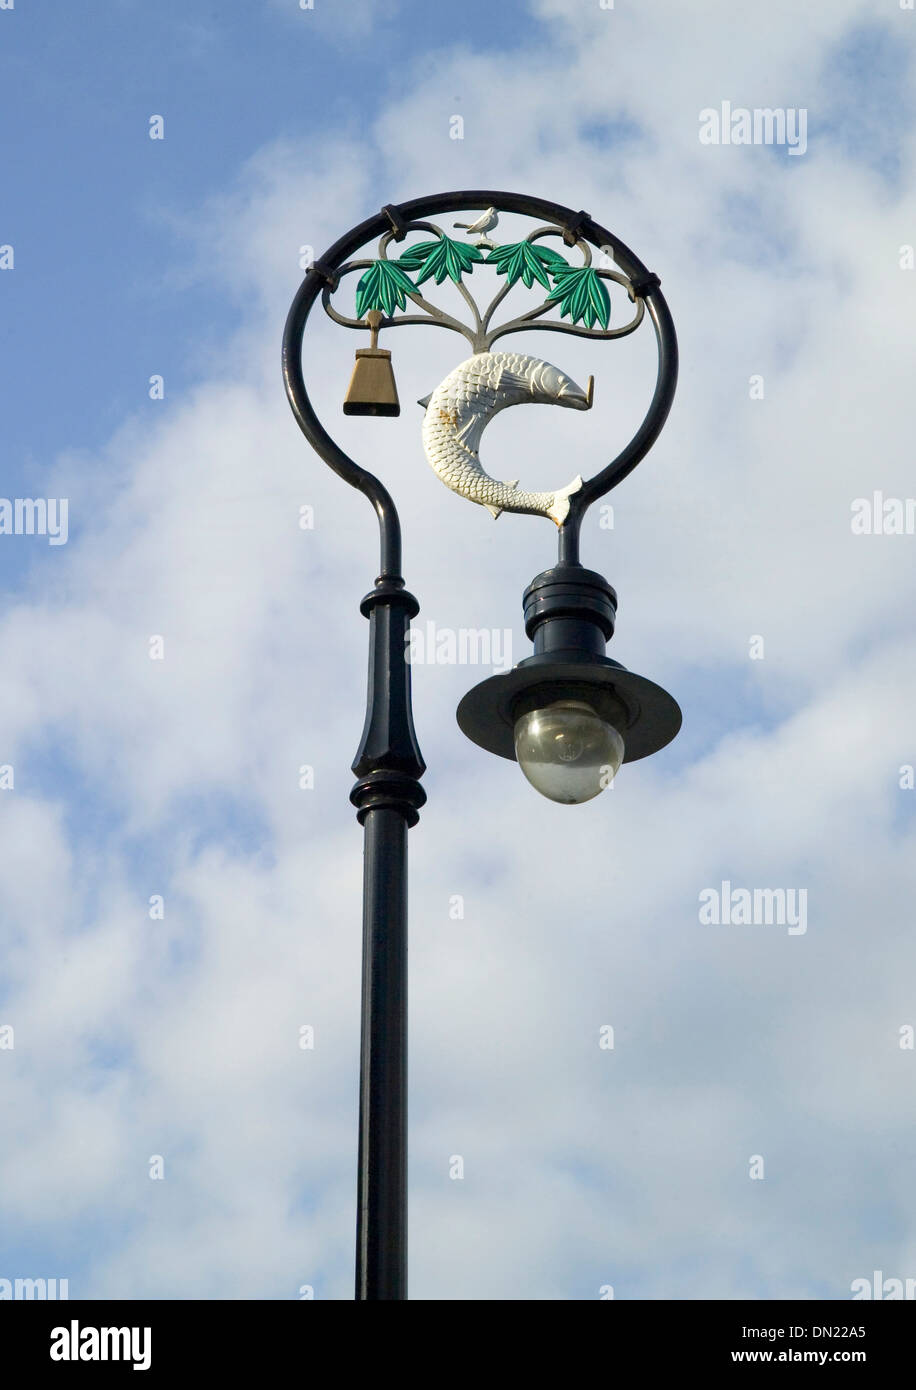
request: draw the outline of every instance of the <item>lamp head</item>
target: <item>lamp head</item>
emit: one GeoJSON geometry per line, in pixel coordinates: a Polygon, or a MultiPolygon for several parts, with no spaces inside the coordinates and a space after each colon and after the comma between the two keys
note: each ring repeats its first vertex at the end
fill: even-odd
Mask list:
{"type": "Polygon", "coordinates": [[[606,657],[592,655],[580,660],[555,661],[548,655],[530,657],[510,671],[492,676],[469,691],[458,704],[457,717],[460,728],[472,741],[501,757],[518,761],[526,778],[541,794],[564,805],[588,801],[611,784],[620,766],[657,752],[676,736],[683,716],[675,700],[659,686],[606,657]]]}

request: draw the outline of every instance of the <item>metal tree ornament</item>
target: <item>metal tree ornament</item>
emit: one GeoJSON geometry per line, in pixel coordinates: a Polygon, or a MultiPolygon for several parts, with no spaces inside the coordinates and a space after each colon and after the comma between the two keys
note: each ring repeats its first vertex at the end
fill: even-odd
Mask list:
{"type": "MultiPolygon", "coordinates": [[[[600,339],[623,337],[639,326],[645,310],[641,299],[631,320],[621,327],[609,328],[611,306],[605,279],[632,289],[626,277],[611,270],[594,268],[589,243],[554,224],[534,228],[522,242],[498,245],[486,234],[498,225],[498,211],[492,206],[472,224],[455,223],[478,239],[474,245],[455,240],[433,222],[413,221],[404,230],[433,232],[436,238],[410,245],[393,261],[387,252],[398,231],[389,228],[378,241],[378,258],[348,261],[338,268],[336,285],[326,285],[322,295],[324,309],[337,324],[356,329],[372,328],[375,340],[379,329],[430,323],[464,335],[474,353],[419,403],[426,408],[423,430],[424,449],[433,470],[453,490],[487,508],[496,519],[503,511],[546,515],[560,526],[569,512],[569,496],[583,486],[581,476],[552,493],[519,492],[518,481],[498,482],[485,473],[479,459],[480,437],[492,416],[511,405],[534,402],[587,410],[593,402],[593,377],[584,391],[555,366],[525,354],[491,352],[494,341],[511,333],[544,329],[600,339]],[[438,286],[447,278],[455,284],[474,316],[471,326],[448,314],[419,293],[419,286],[432,277],[438,286]],[[542,304],[493,327],[493,315],[519,280],[530,290],[536,281],[548,292],[542,304]],[[505,279],[484,313],[465,282],[477,266],[492,266],[505,279]],[[340,314],[330,299],[345,274],[363,271],[356,288],[356,319],[340,314]],[[581,254],[581,265],[571,265],[560,252],[541,243],[548,237],[560,238],[581,254]],[[554,308],[571,323],[537,321],[554,308]],[[421,315],[394,314],[405,309],[408,297],[424,311],[421,315]]],[[[398,413],[385,408],[368,393],[368,371],[360,375],[361,350],[343,409],[348,414],[398,413]]],[[[380,372],[379,399],[390,400],[380,372]]]]}
{"type": "Polygon", "coordinates": [[[289,311],[283,342],[283,376],[294,415],[313,448],[341,477],[368,496],[379,518],[381,556],[378,577],[360,607],[371,623],[367,719],[353,768],[358,780],[350,795],[365,832],[363,990],[357,1231],[357,1299],[406,1298],[406,1000],[407,834],[426,798],[419,781],[425,769],[413,726],[406,640],[419,603],[403,586],[398,511],[383,484],[341,450],[319,422],[304,386],[301,339],[316,299],[335,323],[371,334],[370,347],[359,350],[343,410],[346,414],[397,415],[400,409],[389,350],[378,348],[378,334],[407,325],[433,325],[465,336],[472,351],[420,404],[424,409],[422,443],[428,462],[447,487],[498,517],[504,512],[545,516],[558,527],[558,562],[531,581],[523,597],[526,630],[534,652],[511,671],[480,682],[458,704],[458,725],[475,744],[519,764],[528,779],[544,796],[566,805],[590,800],[612,781],[619,767],[663,748],[678,733],[682,714],[670,694],[605,655],[616,619],[616,593],[603,576],[579,564],[579,534],[586,509],[626,477],[651,448],[669,413],[677,379],[677,345],[673,323],[658,281],[621,241],[590,217],[546,200],[502,192],[465,191],[442,194],[387,207],[340,238],[308,271],[289,311]],[[514,405],[535,402],[588,411],[595,393],[593,376],[584,389],[552,364],[526,354],[492,350],[495,343],[513,333],[542,330],[600,341],[626,337],[649,315],[655,332],[659,361],[654,393],[644,420],[626,447],[590,479],[579,476],[552,491],[530,492],[486,473],[479,456],[482,434],[495,413],[514,405]],[[420,289],[429,281],[452,284],[470,311],[467,324],[431,302],[420,289]],[[496,321],[497,312],[517,284],[546,291],[542,302],[510,319],[496,321]],[[503,213],[537,220],[522,240],[501,243],[494,238],[503,213]],[[610,286],[622,287],[633,310],[622,325],[611,327],[610,286]],[[490,274],[503,279],[483,310],[468,287],[490,274]],[[355,274],[355,317],[342,313],[335,302],[345,278],[355,274]],[[466,235],[459,239],[428,218],[471,211],[470,220],[451,224],[466,235]],[[608,256],[618,270],[594,264],[593,247],[608,256]],[[351,258],[375,241],[376,256],[351,258]]]}

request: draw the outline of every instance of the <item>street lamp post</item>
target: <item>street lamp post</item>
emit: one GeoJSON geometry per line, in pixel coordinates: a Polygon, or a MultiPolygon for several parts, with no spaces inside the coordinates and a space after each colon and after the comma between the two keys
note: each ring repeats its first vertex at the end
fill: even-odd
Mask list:
{"type": "Polygon", "coordinates": [[[367,714],[353,769],[357,779],[350,795],[364,830],[363,948],[356,1277],[357,1300],[406,1299],[407,941],[407,835],[426,799],[420,780],[425,769],[413,725],[407,644],[411,620],[420,607],[402,579],[400,522],[393,500],[379,479],[351,459],[322,427],[306,391],[302,363],[303,336],[310,311],[320,297],[325,311],[338,324],[371,333],[370,346],[359,351],[344,410],[347,414],[398,415],[399,404],[388,350],[377,347],[379,331],[420,322],[462,333],[473,352],[425,402],[423,441],[428,460],[448,487],[499,516],[503,511],[549,516],[558,527],[558,563],[535,578],[524,594],[525,625],[535,650],[512,671],[486,679],[461,699],[457,722],[472,742],[520,764],[526,777],[543,794],[564,804],[589,800],[612,781],[619,765],[661,749],[680,729],[680,709],[669,694],[605,655],[616,617],[616,594],[606,580],[579,561],[579,534],[585,510],[631,472],[654,443],[670,410],[677,377],[677,337],[658,281],[617,237],[582,213],[536,197],[480,190],[447,193],[387,206],[336,241],[308,270],[290,309],[283,338],[283,378],[295,418],[312,447],[344,480],[364,493],[377,511],[380,539],[379,574],[359,607],[370,623],[367,714]],[[495,411],[527,401],[590,409],[593,387],[584,391],[556,368],[524,354],[490,351],[495,341],[510,334],[543,329],[601,340],[627,336],[649,311],[659,351],[656,387],[645,418],[629,444],[598,474],[547,494],[519,491],[517,483],[499,483],[484,472],[479,457],[480,435],[495,411]],[[448,278],[457,286],[473,315],[467,325],[431,302],[419,287],[448,278]],[[545,302],[495,326],[494,314],[514,285],[547,288],[545,302]],[[464,280],[483,265],[505,278],[488,308],[482,313],[464,280]],[[501,244],[492,240],[501,215],[540,219],[523,240],[501,244]],[[609,281],[623,288],[636,311],[623,326],[610,328],[609,281]],[[332,299],[346,276],[359,271],[355,317],[341,313],[332,299]],[[427,218],[472,210],[479,216],[455,225],[467,234],[459,241],[427,218]],[[413,233],[432,233],[433,240],[410,242],[395,261],[387,250],[413,233]],[[552,239],[582,258],[578,266],[544,243],[552,239]],[[591,247],[611,258],[616,269],[595,267],[591,247]],[[377,239],[377,257],[350,259],[377,239]],[[404,313],[408,297],[422,313],[404,313]]]}

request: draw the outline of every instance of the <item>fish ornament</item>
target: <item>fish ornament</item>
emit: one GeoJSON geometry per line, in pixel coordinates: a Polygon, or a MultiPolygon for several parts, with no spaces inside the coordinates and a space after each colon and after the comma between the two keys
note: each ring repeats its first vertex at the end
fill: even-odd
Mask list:
{"type": "Polygon", "coordinates": [[[487,508],[495,519],[504,511],[549,516],[559,528],[569,512],[569,497],[584,485],[581,476],[554,492],[527,492],[518,490],[518,480],[503,482],[493,479],[483,470],[478,453],[483,430],[496,413],[508,407],[528,402],[557,405],[587,411],[592,405],[593,378],[586,391],[553,365],[525,354],[478,352],[456,367],[433,392],[418,403],[426,408],[423,426],[423,444],[427,459],[439,478],[453,491],[487,508]]]}

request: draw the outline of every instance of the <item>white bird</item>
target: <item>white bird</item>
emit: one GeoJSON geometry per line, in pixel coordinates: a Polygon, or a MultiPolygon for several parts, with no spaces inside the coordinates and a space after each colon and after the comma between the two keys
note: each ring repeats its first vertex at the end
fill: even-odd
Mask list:
{"type": "Polygon", "coordinates": [[[499,219],[499,215],[494,207],[490,207],[475,221],[470,224],[454,222],[453,227],[466,230],[469,236],[477,234],[482,238],[480,244],[486,244],[493,247],[486,234],[496,228],[499,219]]]}

